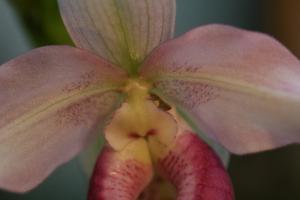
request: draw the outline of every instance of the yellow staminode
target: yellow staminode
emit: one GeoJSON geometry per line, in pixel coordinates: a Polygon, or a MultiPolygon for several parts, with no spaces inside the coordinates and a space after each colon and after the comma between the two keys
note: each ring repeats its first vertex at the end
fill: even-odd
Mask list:
{"type": "Polygon", "coordinates": [[[105,129],[105,136],[109,144],[117,151],[121,151],[128,145],[137,140],[142,139],[146,141],[148,146],[151,145],[150,152],[154,149],[158,150],[169,145],[173,140],[177,131],[177,126],[175,121],[170,114],[159,109],[154,102],[150,100],[148,91],[150,87],[150,85],[140,80],[131,80],[128,84],[125,89],[128,95],[127,100],[116,113],[111,122],[105,129]],[[150,142],[154,140],[156,142],[150,142]]]}

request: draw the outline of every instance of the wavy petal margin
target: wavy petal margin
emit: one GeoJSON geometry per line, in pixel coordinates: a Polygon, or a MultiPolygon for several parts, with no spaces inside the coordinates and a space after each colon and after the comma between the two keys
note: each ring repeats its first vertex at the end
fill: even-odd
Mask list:
{"type": "Polygon", "coordinates": [[[84,0],[59,0],[60,9],[66,26],[73,40],[77,46],[92,51],[132,73],[136,72],[137,69],[146,56],[159,44],[172,37],[174,31],[176,10],[176,0],[84,0]]]}
{"type": "Polygon", "coordinates": [[[300,61],[278,42],[269,36],[259,33],[247,31],[223,25],[208,25],[196,29],[189,32],[177,39],[167,42],[153,52],[147,60],[141,70],[142,75],[153,82],[156,86],[155,93],[163,99],[176,105],[193,118],[196,123],[201,129],[234,153],[241,154],[265,150],[300,141],[300,61]]]}
{"type": "Polygon", "coordinates": [[[116,90],[126,75],[121,70],[85,51],[65,46],[52,46],[36,49],[0,66],[0,153],[1,160],[0,165],[0,187],[7,190],[17,192],[25,192],[35,187],[59,165],[66,162],[79,152],[98,132],[105,119],[118,105],[122,97],[116,90]]]}

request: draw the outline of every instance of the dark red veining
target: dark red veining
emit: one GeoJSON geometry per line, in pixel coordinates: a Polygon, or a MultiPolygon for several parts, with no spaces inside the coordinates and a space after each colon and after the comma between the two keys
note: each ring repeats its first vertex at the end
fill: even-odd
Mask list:
{"type": "MultiPolygon", "coordinates": [[[[176,200],[234,200],[234,195],[231,182],[229,176],[218,157],[211,148],[193,133],[187,132],[178,136],[175,140],[175,144],[172,145],[166,154],[161,156],[156,165],[157,172],[160,177],[174,185],[176,192],[176,200]]],[[[98,159],[90,183],[90,188],[88,196],[88,200],[130,200],[145,199],[149,200],[160,199],[157,188],[160,184],[152,185],[148,185],[152,174],[151,167],[145,165],[134,159],[120,159],[119,154],[109,147],[105,147],[98,159]],[[150,190],[146,186],[155,187],[150,190]],[[140,194],[147,194],[147,196],[139,196],[140,194]],[[149,192],[142,193],[144,190],[149,192]]]]}
{"type": "Polygon", "coordinates": [[[135,200],[143,190],[147,183],[147,178],[149,177],[150,171],[149,167],[139,162],[132,159],[126,160],[120,160],[115,157],[118,153],[113,151],[110,147],[105,147],[101,153],[98,159],[91,178],[88,196],[88,200],[135,200]]]}
{"type": "Polygon", "coordinates": [[[170,150],[165,157],[159,160],[158,165],[158,170],[161,175],[172,183],[176,187],[177,195],[176,200],[233,200],[234,196],[230,179],[220,160],[210,147],[198,138],[195,134],[188,133],[180,136],[176,140],[176,144],[173,149],[170,150]]]}

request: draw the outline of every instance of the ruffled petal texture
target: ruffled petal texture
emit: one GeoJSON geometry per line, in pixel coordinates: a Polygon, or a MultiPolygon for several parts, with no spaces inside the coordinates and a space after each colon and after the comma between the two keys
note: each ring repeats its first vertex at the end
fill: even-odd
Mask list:
{"type": "Polygon", "coordinates": [[[0,66],[0,155],[1,159],[0,166],[0,187],[7,190],[17,192],[25,192],[36,186],[59,165],[69,160],[83,148],[98,132],[106,117],[118,106],[122,96],[116,91],[126,76],[117,68],[93,55],[82,50],[64,46],[52,46],[37,49],[0,66]]]}
{"type": "Polygon", "coordinates": [[[141,70],[142,75],[153,82],[156,88],[152,91],[169,103],[176,106],[191,116],[195,123],[211,137],[220,142],[232,152],[240,154],[265,150],[300,141],[300,61],[290,53],[287,49],[274,39],[264,34],[247,31],[223,25],[208,25],[196,29],[189,32],[177,39],[164,43],[149,56],[141,70]]]}
{"type": "Polygon", "coordinates": [[[174,29],[175,21],[176,7],[176,0],[87,0],[59,0],[60,9],[66,26],[73,40],[77,46],[92,51],[132,73],[137,70],[139,65],[149,53],[154,48],[164,41],[172,37],[174,29]]]}

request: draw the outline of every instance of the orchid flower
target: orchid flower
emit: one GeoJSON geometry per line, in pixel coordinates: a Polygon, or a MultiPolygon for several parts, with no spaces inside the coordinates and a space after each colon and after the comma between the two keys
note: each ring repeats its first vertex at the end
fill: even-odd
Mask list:
{"type": "Polygon", "coordinates": [[[25,192],[32,189],[42,182],[55,168],[71,159],[103,132],[106,143],[98,157],[91,179],[88,200],[151,200],[166,199],[191,200],[201,199],[208,200],[232,200],[234,197],[230,179],[218,155],[205,141],[209,140],[219,144],[234,154],[245,154],[271,149],[300,141],[300,61],[281,44],[269,36],[224,25],[208,25],[197,28],[177,38],[172,39],[175,22],[176,0],[58,0],[64,22],[76,46],[49,46],[36,49],[4,64],[0,68],[0,188],[15,192],[25,192]],[[196,134],[203,130],[206,136],[196,134]]]}

